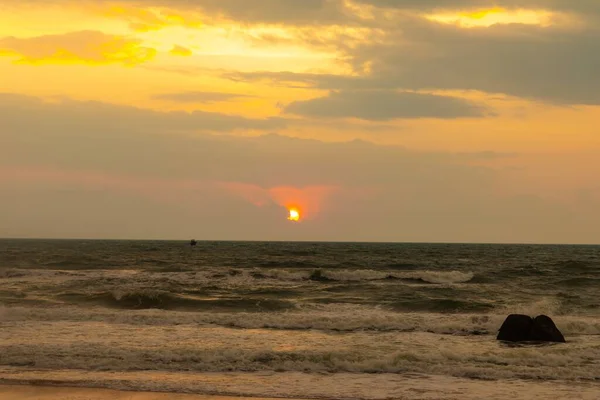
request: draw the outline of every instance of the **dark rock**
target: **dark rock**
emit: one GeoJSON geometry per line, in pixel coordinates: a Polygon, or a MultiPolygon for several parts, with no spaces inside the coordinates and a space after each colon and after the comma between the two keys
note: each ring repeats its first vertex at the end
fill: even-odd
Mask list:
{"type": "Polygon", "coordinates": [[[190,242],[190,246],[195,246],[197,245],[197,241],[194,239],[193,238],[190,242]]]}
{"type": "Polygon", "coordinates": [[[529,340],[530,334],[533,324],[533,320],[530,316],[518,314],[511,314],[506,319],[502,325],[497,336],[497,340],[516,342],[529,340]]]}
{"type": "Polygon", "coordinates": [[[547,342],[566,342],[563,335],[558,329],[550,317],[542,314],[534,319],[527,315],[515,314],[511,314],[506,319],[500,328],[497,336],[497,340],[512,342],[524,342],[528,341],[547,342]]]}
{"type": "Polygon", "coordinates": [[[532,329],[530,335],[530,340],[536,341],[553,342],[566,342],[564,337],[558,329],[554,323],[551,318],[545,315],[540,315],[533,320],[533,324],[532,329]]]}

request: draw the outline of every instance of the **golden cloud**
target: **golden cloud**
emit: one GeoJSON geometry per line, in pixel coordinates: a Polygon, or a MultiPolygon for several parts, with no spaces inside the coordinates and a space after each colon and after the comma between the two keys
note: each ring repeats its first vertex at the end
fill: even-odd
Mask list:
{"type": "Polygon", "coordinates": [[[496,7],[497,8],[486,9],[467,12],[460,12],[448,14],[435,14],[425,16],[429,20],[441,23],[455,24],[463,28],[489,27],[494,25],[503,24],[518,24],[548,26],[552,24],[554,13],[544,10],[536,10],[522,9],[512,10],[496,7]]]}
{"type": "Polygon", "coordinates": [[[124,6],[111,6],[104,14],[110,17],[115,17],[123,19],[129,22],[130,29],[140,32],[145,32],[163,29],[169,27],[176,26],[196,29],[202,26],[200,20],[196,18],[184,17],[183,15],[172,10],[164,9],[148,8],[148,9],[124,6]]]}
{"type": "Polygon", "coordinates": [[[17,57],[16,63],[37,64],[67,64],[71,63],[96,64],[106,64],[119,63],[130,66],[146,62],[154,58],[157,53],[156,49],[143,46],[140,40],[117,35],[109,35],[96,31],[80,31],[57,35],[49,35],[27,38],[7,37],[0,39],[0,56],[17,57]]]}
{"type": "Polygon", "coordinates": [[[177,45],[176,45],[170,50],[170,54],[176,56],[190,56],[194,53],[191,50],[185,47],[177,45]]]}

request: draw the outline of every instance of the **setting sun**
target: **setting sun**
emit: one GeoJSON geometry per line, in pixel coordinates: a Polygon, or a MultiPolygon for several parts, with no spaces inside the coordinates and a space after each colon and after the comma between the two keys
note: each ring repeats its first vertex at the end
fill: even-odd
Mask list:
{"type": "Polygon", "coordinates": [[[292,221],[297,222],[300,220],[300,212],[296,209],[289,209],[289,215],[288,220],[292,221]]]}

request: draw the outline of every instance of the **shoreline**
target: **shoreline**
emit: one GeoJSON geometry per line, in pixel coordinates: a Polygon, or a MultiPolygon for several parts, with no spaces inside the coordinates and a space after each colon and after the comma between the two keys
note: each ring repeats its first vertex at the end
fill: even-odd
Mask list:
{"type": "MultiPolygon", "coordinates": [[[[130,391],[100,388],[61,386],[54,386],[46,384],[39,384],[0,383],[0,398],[10,400],[238,400],[242,399],[265,400],[281,400],[281,398],[217,395],[176,393],[164,392],[130,391]]],[[[308,400],[306,399],[293,399],[296,400],[308,400]]]]}

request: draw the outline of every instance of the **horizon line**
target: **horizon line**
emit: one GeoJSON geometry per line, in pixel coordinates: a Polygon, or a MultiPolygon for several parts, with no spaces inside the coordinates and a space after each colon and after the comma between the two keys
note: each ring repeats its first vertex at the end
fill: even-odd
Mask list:
{"type": "Polygon", "coordinates": [[[70,238],[66,237],[60,238],[28,237],[0,237],[0,241],[12,240],[53,241],[116,241],[147,242],[189,242],[194,239],[197,243],[219,242],[240,243],[286,243],[339,244],[428,244],[451,245],[502,245],[547,246],[600,246],[600,243],[555,243],[549,242],[545,243],[535,242],[466,242],[458,241],[454,242],[444,241],[378,241],[373,240],[369,241],[349,240],[269,240],[247,239],[197,239],[193,238],[187,239],[142,239],[138,238],[134,239],[130,238],[70,238]]]}

